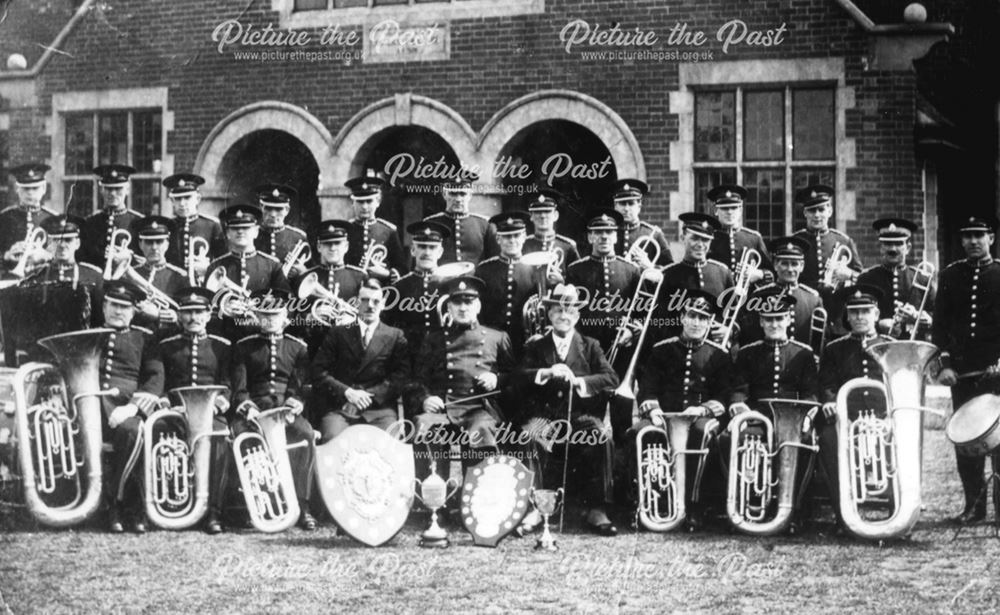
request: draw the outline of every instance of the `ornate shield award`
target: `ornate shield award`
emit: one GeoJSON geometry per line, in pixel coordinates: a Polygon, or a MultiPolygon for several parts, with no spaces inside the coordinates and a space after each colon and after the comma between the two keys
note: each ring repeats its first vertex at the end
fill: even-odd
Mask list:
{"type": "Polygon", "coordinates": [[[414,495],[414,467],[412,447],[397,440],[378,428],[368,425],[356,425],[347,428],[338,437],[316,448],[317,474],[319,487],[324,501],[334,520],[350,536],[369,546],[379,546],[394,537],[403,526],[409,514],[414,495]]]}
{"type": "Polygon", "coordinates": [[[526,514],[533,477],[533,472],[529,470],[517,459],[503,455],[498,455],[487,459],[478,465],[467,470],[461,496],[461,511],[464,526],[472,535],[476,545],[495,547],[501,540],[518,526],[526,514]]]}

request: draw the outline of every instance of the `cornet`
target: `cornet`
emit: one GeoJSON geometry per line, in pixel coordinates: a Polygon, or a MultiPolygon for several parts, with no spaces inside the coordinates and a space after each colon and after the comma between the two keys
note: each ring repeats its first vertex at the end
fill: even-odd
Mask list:
{"type": "Polygon", "coordinates": [[[655,266],[661,255],[661,250],[660,246],[651,235],[645,235],[635,241],[628,251],[628,259],[639,267],[646,268],[641,257],[644,256],[655,266]],[[651,257],[649,251],[650,246],[652,249],[652,255],[651,257]]]}
{"type": "Polygon", "coordinates": [[[836,288],[840,285],[835,276],[835,271],[849,265],[852,259],[851,249],[843,243],[836,243],[830,256],[827,260],[825,266],[822,284],[827,286],[836,288]]]}
{"type": "Polygon", "coordinates": [[[319,282],[317,272],[311,272],[302,279],[298,291],[298,299],[305,299],[311,298],[316,299],[311,308],[310,314],[316,320],[328,326],[352,322],[357,319],[358,310],[346,301],[338,296],[339,283],[332,292],[319,282]],[[320,315],[319,309],[327,305],[332,307],[335,316],[332,321],[328,320],[320,315]]]}
{"type": "Polygon", "coordinates": [[[159,311],[172,310],[176,312],[179,310],[179,305],[172,299],[162,291],[157,288],[131,267],[127,267],[123,277],[144,291],[147,295],[147,299],[155,305],[159,311]]]}
{"type": "Polygon", "coordinates": [[[120,278],[130,266],[141,266],[147,261],[144,257],[134,254],[128,247],[132,239],[131,233],[125,229],[115,229],[105,251],[105,266],[102,278],[106,281],[120,278]],[[119,252],[125,253],[126,257],[116,265],[114,256],[119,252]]]}
{"type": "Polygon", "coordinates": [[[308,262],[312,257],[311,247],[304,241],[300,240],[296,244],[286,256],[282,265],[282,271],[287,277],[292,269],[296,267],[302,269],[307,268],[308,262]]]}
{"type": "Polygon", "coordinates": [[[48,239],[47,234],[41,227],[35,226],[28,232],[24,241],[24,250],[21,254],[16,264],[10,271],[11,274],[19,278],[24,278],[27,273],[27,269],[29,260],[33,254],[40,250],[44,251],[48,239]]]}
{"type": "Polygon", "coordinates": [[[360,267],[368,272],[369,269],[386,270],[385,261],[387,257],[387,249],[385,245],[372,242],[368,247],[361,262],[360,267]]]}
{"type": "Polygon", "coordinates": [[[191,286],[199,286],[199,276],[196,270],[195,263],[196,260],[203,260],[208,257],[209,249],[209,244],[207,240],[201,237],[194,236],[189,239],[187,263],[188,275],[188,281],[191,286]]]}

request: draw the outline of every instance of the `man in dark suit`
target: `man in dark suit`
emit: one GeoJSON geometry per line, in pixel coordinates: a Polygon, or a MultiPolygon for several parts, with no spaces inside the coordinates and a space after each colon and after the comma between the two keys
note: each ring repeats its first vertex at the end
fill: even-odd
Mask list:
{"type": "Polygon", "coordinates": [[[387,431],[397,419],[397,403],[402,387],[409,375],[409,364],[406,339],[401,330],[382,323],[379,318],[383,307],[382,285],[374,277],[365,281],[359,292],[359,309],[357,321],[348,325],[335,327],[327,333],[312,363],[311,378],[320,404],[322,441],[328,441],[353,424],[368,423],[387,431]]]}
{"type": "Polygon", "coordinates": [[[552,329],[548,334],[527,342],[518,382],[525,395],[523,413],[517,418],[531,436],[541,471],[540,484],[553,489],[561,483],[563,447],[570,445],[568,467],[569,490],[588,509],[586,521],[595,532],[608,536],[617,535],[617,529],[607,516],[606,505],[610,503],[612,494],[607,491],[607,441],[612,435],[603,425],[609,392],[618,385],[619,379],[595,339],[581,335],[576,328],[583,302],[574,286],[560,284],[544,299],[552,329]],[[572,412],[566,425],[569,398],[572,397],[572,412]],[[573,436],[567,443],[567,432],[573,436]]]}

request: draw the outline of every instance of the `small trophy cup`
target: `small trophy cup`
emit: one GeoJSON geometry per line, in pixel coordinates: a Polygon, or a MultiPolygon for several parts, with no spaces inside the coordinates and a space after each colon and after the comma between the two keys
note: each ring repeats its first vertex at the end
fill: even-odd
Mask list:
{"type": "Polygon", "coordinates": [[[431,474],[421,482],[415,480],[420,486],[420,493],[416,494],[418,498],[431,512],[431,525],[421,534],[420,546],[430,548],[446,548],[450,544],[447,531],[438,525],[437,510],[444,506],[448,498],[452,496],[459,486],[458,481],[450,478],[447,482],[432,470],[431,474]],[[454,486],[449,493],[448,488],[454,482],[454,486]]]}
{"type": "Polygon", "coordinates": [[[545,489],[531,489],[531,500],[543,518],[543,529],[542,533],[538,539],[535,548],[537,550],[555,551],[558,550],[555,539],[550,532],[549,522],[549,518],[558,508],[562,502],[564,493],[562,487],[557,490],[545,489]]]}

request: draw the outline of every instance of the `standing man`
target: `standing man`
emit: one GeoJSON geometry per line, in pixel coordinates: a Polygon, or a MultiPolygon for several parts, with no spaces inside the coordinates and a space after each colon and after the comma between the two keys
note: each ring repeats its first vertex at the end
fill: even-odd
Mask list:
{"type": "Polygon", "coordinates": [[[829,221],[833,213],[832,199],[835,191],[828,186],[816,184],[800,190],[796,193],[796,202],[802,206],[807,228],[795,232],[795,236],[800,237],[808,242],[809,248],[806,252],[801,282],[822,292],[828,292],[820,285],[826,275],[827,264],[837,245],[845,246],[849,251],[851,260],[845,265],[839,265],[832,273],[835,283],[849,283],[856,278],[862,267],[854,240],[838,230],[829,227],[829,221]]]}
{"type": "Polygon", "coordinates": [[[641,237],[652,237],[659,249],[659,255],[655,262],[651,261],[649,252],[636,252],[637,264],[642,270],[654,266],[661,268],[674,262],[668,243],[660,227],[639,220],[644,197],[649,191],[647,184],[637,179],[620,179],[615,184],[613,199],[614,209],[622,216],[623,221],[619,228],[617,246],[618,253],[631,261],[630,250],[641,237]]]}
{"type": "Polygon", "coordinates": [[[289,321],[287,309],[289,298],[287,291],[266,289],[253,293],[253,309],[259,324],[259,332],[239,340],[235,346],[232,385],[236,417],[232,423],[234,438],[251,428],[250,421],[261,411],[286,405],[291,411],[292,421],[286,425],[286,433],[289,444],[305,443],[288,451],[288,457],[301,510],[299,526],[306,531],[314,531],[317,523],[309,511],[309,502],[313,480],[314,458],[314,429],[302,414],[304,409],[304,386],[308,381],[308,358],[306,342],[283,332],[289,321]]]}
{"type": "MultiPolygon", "coordinates": [[[[990,255],[995,239],[995,220],[970,216],[959,229],[966,258],[951,264],[942,271],[939,280],[939,292],[933,315],[932,342],[941,349],[942,369],[938,377],[940,383],[951,387],[953,407],[958,408],[976,395],[993,392],[992,382],[986,382],[976,374],[997,364],[1000,354],[1000,263],[990,255]]],[[[986,498],[980,496],[984,486],[984,458],[957,454],[956,459],[965,497],[965,509],[954,521],[961,523],[971,523],[984,519],[986,512],[986,498]]]]}
{"type": "Polygon", "coordinates": [[[371,424],[387,431],[398,419],[397,405],[401,391],[410,376],[409,357],[406,338],[401,330],[382,323],[379,317],[384,304],[381,285],[376,278],[368,278],[359,291],[359,309],[357,321],[348,325],[334,327],[327,333],[311,365],[311,378],[322,407],[317,410],[321,420],[322,443],[332,439],[352,424],[371,424]]]}
{"type": "Polygon", "coordinates": [[[102,270],[88,263],[77,263],[76,255],[81,246],[81,231],[84,221],[77,216],[59,215],[47,219],[43,227],[48,237],[47,248],[52,256],[51,261],[26,278],[23,283],[26,286],[63,282],[82,284],[96,289],[95,299],[99,299],[99,293],[103,283],[102,270]]]}
{"type": "Polygon", "coordinates": [[[195,284],[202,284],[210,261],[226,252],[226,241],[219,219],[198,212],[202,197],[199,188],[206,182],[203,177],[188,172],[169,176],[162,180],[173,209],[173,231],[170,238],[167,253],[167,261],[187,273],[194,269],[195,279],[188,282],[195,284]],[[196,238],[204,242],[198,253],[207,247],[207,251],[199,259],[191,251],[191,241],[196,238]]]}
{"type": "Polygon", "coordinates": [[[743,226],[744,203],[748,193],[742,186],[724,184],[715,187],[707,193],[708,199],[713,202],[715,214],[722,227],[715,233],[709,252],[709,258],[722,262],[728,266],[734,277],[738,276],[738,267],[746,251],[755,250],[760,254],[761,259],[759,271],[751,278],[752,285],[767,280],[771,277],[771,262],[764,240],[758,231],[743,226]]]}
{"type": "MultiPolygon", "coordinates": [[[[774,282],[760,287],[751,297],[741,316],[742,327],[740,341],[744,343],[760,340],[764,336],[759,324],[759,311],[767,296],[777,293],[783,293],[795,298],[791,338],[809,345],[811,338],[812,317],[815,310],[822,306],[822,299],[817,291],[799,282],[806,253],[810,246],[800,237],[793,236],[775,239],[771,244],[776,277],[774,282]]],[[[818,354],[823,349],[817,349],[818,354]]]]}
{"type": "Polygon", "coordinates": [[[440,223],[447,228],[450,234],[443,244],[442,264],[461,261],[477,264],[484,258],[497,252],[496,236],[486,217],[469,211],[474,182],[478,180],[478,174],[463,169],[461,176],[453,181],[442,184],[442,192],[446,207],[445,211],[428,217],[424,220],[440,223]]]}
{"type": "MultiPolygon", "coordinates": [[[[254,243],[258,250],[275,258],[284,265],[290,252],[301,243],[308,246],[306,232],[296,227],[285,224],[285,220],[290,211],[290,201],[297,195],[297,191],[292,187],[280,184],[271,183],[259,186],[255,189],[262,212],[261,229],[254,243]]],[[[297,262],[288,267],[287,277],[292,278],[301,274],[306,267],[300,267],[297,262]]]]}
{"type": "MultiPolygon", "coordinates": [[[[107,249],[116,230],[123,229],[131,233],[135,223],[145,215],[127,207],[126,201],[130,193],[130,176],[136,172],[133,167],[119,164],[100,165],[92,170],[97,177],[102,207],[101,211],[87,217],[81,230],[82,246],[80,260],[93,264],[100,269],[104,268],[107,255],[107,249]]],[[[137,254],[138,248],[137,236],[133,235],[131,245],[125,246],[137,254]]]]}
{"type": "Polygon", "coordinates": [[[917,339],[923,339],[929,336],[936,294],[936,285],[933,279],[928,280],[924,272],[918,273],[917,268],[907,265],[907,257],[912,247],[911,239],[918,227],[912,222],[896,218],[881,218],[872,224],[878,236],[882,260],[880,264],[865,270],[858,276],[858,284],[870,285],[882,291],[879,307],[881,318],[878,324],[880,332],[908,339],[914,325],[919,327],[917,339]],[[920,284],[931,286],[924,305],[924,309],[919,315],[917,311],[924,296],[924,291],[913,286],[915,280],[920,284]]]}
{"type": "MultiPolygon", "coordinates": [[[[156,359],[164,375],[164,393],[179,387],[219,385],[229,388],[231,384],[231,343],[224,338],[207,333],[213,293],[203,288],[187,287],[173,296],[179,307],[179,319],[181,332],[160,341],[156,359]]],[[[231,473],[231,458],[228,441],[224,438],[212,437],[211,442],[211,469],[209,492],[209,508],[204,527],[207,534],[216,534],[222,532],[220,516],[228,478],[231,473]]],[[[225,416],[230,407],[229,394],[215,397],[215,412],[212,425],[213,431],[228,430],[228,425],[225,416]]]]}
{"type": "MultiPolygon", "coordinates": [[[[184,271],[167,262],[168,241],[173,230],[171,220],[161,216],[149,216],[139,221],[136,227],[140,248],[147,261],[134,269],[135,273],[157,290],[161,291],[165,297],[170,298],[189,285],[184,271]]],[[[161,305],[150,305],[148,309],[143,309],[143,313],[151,316],[153,320],[147,326],[155,331],[161,326],[169,326],[177,323],[178,313],[169,306],[161,305]]]]}
{"type": "Polygon", "coordinates": [[[560,215],[558,209],[563,197],[559,192],[551,189],[543,188],[538,194],[529,201],[527,208],[535,231],[526,240],[523,250],[525,254],[539,251],[562,253],[560,271],[565,277],[569,265],[580,258],[576,242],[567,236],[556,233],[556,224],[560,215]]]}
{"type": "Polygon", "coordinates": [[[351,191],[351,198],[354,214],[349,231],[349,246],[346,262],[352,265],[359,266],[366,270],[367,274],[378,278],[384,283],[393,283],[408,270],[406,257],[395,225],[381,218],[376,218],[376,213],[382,201],[382,190],[386,183],[373,169],[367,169],[364,175],[349,179],[344,185],[351,191]],[[381,259],[368,258],[366,263],[366,255],[372,254],[373,246],[381,246],[385,251],[385,257],[381,259]]]}
{"type": "Polygon", "coordinates": [[[47,190],[46,173],[52,168],[43,163],[29,163],[12,168],[9,172],[14,178],[18,204],[6,208],[0,211],[0,254],[3,254],[4,268],[8,270],[14,267],[25,249],[32,249],[24,243],[35,227],[43,227],[46,220],[57,214],[41,204],[47,190]]]}

